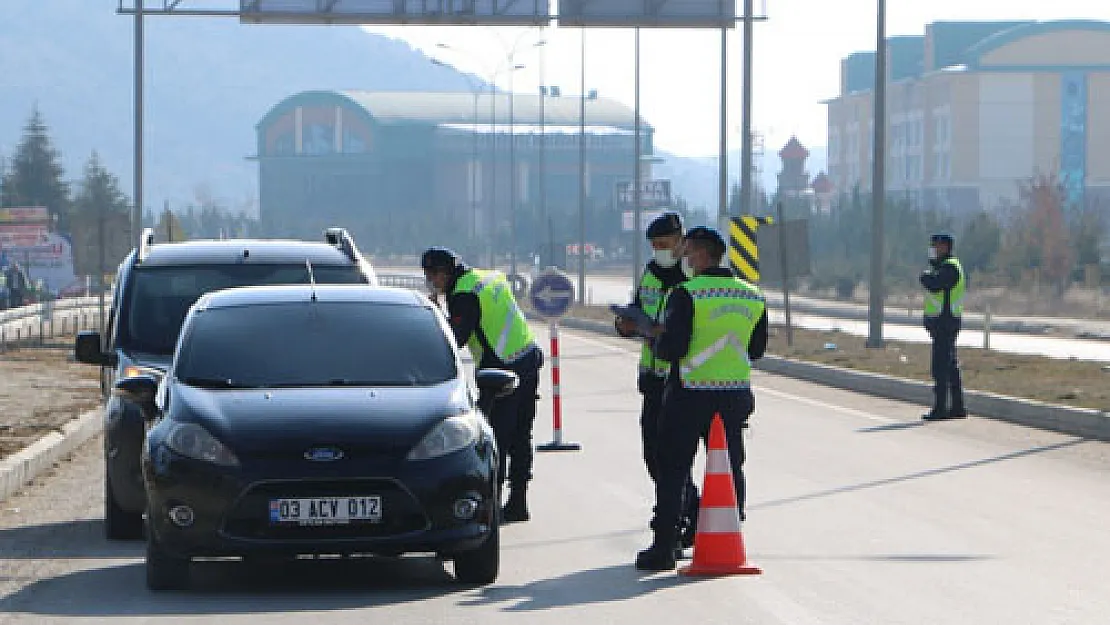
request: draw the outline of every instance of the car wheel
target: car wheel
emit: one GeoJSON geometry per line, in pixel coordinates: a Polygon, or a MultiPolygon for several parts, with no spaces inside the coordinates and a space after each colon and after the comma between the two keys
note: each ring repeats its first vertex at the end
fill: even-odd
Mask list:
{"type": "Polygon", "coordinates": [[[461,553],[454,558],[454,569],[456,579],[460,582],[468,584],[488,584],[495,581],[499,572],[500,551],[499,538],[499,522],[495,520],[490,534],[484,543],[478,548],[468,552],[461,553]]]}
{"type": "Polygon", "coordinates": [[[182,589],[188,586],[190,560],[168,554],[159,546],[153,535],[148,538],[145,563],[147,588],[152,591],[165,591],[182,589]]]}
{"type": "Polygon", "coordinates": [[[109,477],[106,473],[105,478],[105,527],[106,537],[110,540],[137,540],[143,537],[144,522],[142,513],[129,512],[120,507],[114,495],[109,477]]]}

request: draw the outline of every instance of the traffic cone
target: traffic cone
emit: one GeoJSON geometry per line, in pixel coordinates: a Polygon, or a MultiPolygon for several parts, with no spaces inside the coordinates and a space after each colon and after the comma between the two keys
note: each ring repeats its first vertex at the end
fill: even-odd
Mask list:
{"type": "Polygon", "coordinates": [[[692,563],[678,571],[683,575],[700,575],[704,576],[742,574],[749,575],[762,573],[761,569],[748,564],[742,535],[735,489],[723,423],[719,414],[716,414],[711,425],[705,474],[697,526],[692,563]]]}

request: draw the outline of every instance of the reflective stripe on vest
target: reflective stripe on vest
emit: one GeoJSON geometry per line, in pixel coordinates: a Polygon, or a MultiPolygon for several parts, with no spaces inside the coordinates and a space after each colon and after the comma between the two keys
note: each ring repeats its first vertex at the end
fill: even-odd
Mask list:
{"type": "MultiPolygon", "coordinates": [[[[471,269],[456,281],[454,293],[472,292],[479,300],[480,312],[479,329],[488,342],[495,340],[491,345],[495,356],[503,363],[511,364],[531,350],[535,345],[534,338],[524,316],[511,292],[511,288],[503,273],[495,271],[484,271],[471,269]]],[[[476,330],[466,342],[476,364],[481,362],[484,350],[476,330]]]]}
{"type": "Polygon", "coordinates": [[[687,355],[680,362],[680,377],[683,388],[695,390],[733,390],[749,388],[751,365],[747,350],[755,325],[764,312],[764,298],[757,287],[734,277],[698,276],[682,285],[690,295],[693,303],[693,324],[691,340],[687,355]]]}
{"type": "MultiPolygon", "coordinates": [[[[666,299],[669,289],[665,288],[661,280],[650,270],[646,270],[642,275],[638,291],[641,308],[645,314],[654,320],[658,321],[665,306],[666,299]]],[[[658,377],[665,377],[670,373],[671,363],[656,357],[648,344],[645,341],[641,348],[641,354],[639,364],[639,371],[651,373],[658,377]]]]}
{"type": "Polygon", "coordinates": [[[945,296],[948,296],[950,309],[953,316],[958,318],[962,316],[964,299],[966,292],[966,284],[965,275],[961,264],[957,258],[950,256],[944,260],[942,264],[951,264],[957,271],[957,283],[951,290],[938,292],[926,291],[924,302],[924,316],[932,318],[940,316],[943,312],[945,296]]]}

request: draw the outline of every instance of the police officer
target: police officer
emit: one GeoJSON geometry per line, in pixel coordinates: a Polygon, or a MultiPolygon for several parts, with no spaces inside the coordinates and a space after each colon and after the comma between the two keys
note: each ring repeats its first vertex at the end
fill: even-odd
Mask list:
{"type": "MultiPolygon", "coordinates": [[[[652,220],[645,233],[653,250],[653,257],[643,272],[631,306],[641,310],[656,323],[660,320],[666,296],[675,286],[687,280],[681,266],[683,232],[681,218],[677,213],[667,212],[652,220]]],[[[649,476],[654,484],[658,477],[656,454],[665,380],[671,369],[671,363],[658,357],[646,340],[641,349],[637,385],[642,396],[641,429],[643,456],[649,476]]],[[[684,494],[684,512],[680,521],[680,546],[688,547],[693,545],[699,501],[697,489],[690,474],[688,474],[684,494]]],[[[618,316],[615,321],[617,331],[622,337],[629,338],[636,335],[636,321],[618,316]]],[[[650,527],[656,526],[654,518],[650,527]]]]}
{"type": "Polygon", "coordinates": [[[508,479],[510,494],[501,514],[504,523],[529,520],[526,498],[527,486],[532,477],[533,454],[532,431],[535,420],[539,372],[543,364],[543,355],[512,293],[511,285],[502,273],[469,268],[452,250],[433,246],[422,254],[421,265],[426,279],[435,292],[446,295],[447,316],[459,347],[468,346],[477,369],[493,368],[511,370],[519,376],[519,385],[514,393],[497,401],[490,417],[499,450],[499,484],[508,479]]]}
{"type": "Polygon", "coordinates": [[[956,351],[956,342],[960,329],[966,285],[966,277],[959,260],[952,255],[954,241],[950,234],[932,234],[929,251],[930,267],[920,275],[920,281],[926,292],[924,300],[924,325],[932,340],[932,357],[931,370],[935,385],[934,390],[935,398],[933,408],[922,417],[928,421],[963,418],[967,416],[965,408],[961,376],[956,351]]]}
{"type": "Polygon", "coordinates": [[[656,326],[654,348],[659,357],[676,362],[668,375],[661,422],[656,491],[657,524],[652,545],[637,555],[636,568],[643,570],[665,570],[675,568],[674,548],[684,482],[691,470],[699,438],[705,437],[715,413],[721,416],[725,430],[740,517],[744,519],[745,485],[742,467],[745,458],[742,431],[755,407],[750,385],[751,360],[762,358],[767,342],[767,318],[763,296],[758,288],[732,275],[731,271],[720,266],[727,246],[717,230],[695,226],[685,236],[684,261],[691,279],[673,289],[667,301],[662,326],[656,326]]]}

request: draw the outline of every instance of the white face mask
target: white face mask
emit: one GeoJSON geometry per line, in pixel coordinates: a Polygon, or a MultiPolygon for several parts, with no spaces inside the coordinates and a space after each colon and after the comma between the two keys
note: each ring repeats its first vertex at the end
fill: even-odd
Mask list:
{"type": "Polygon", "coordinates": [[[438,293],[438,289],[432,280],[426,278],[426,286],[429,292],[434,295],[438,293]]]}
{"type": "Polygon", "coordinates": [[[678,264],[678,260],[675,256],[672,250],[668,249],[654,250],[654,259],[657,264],[664,268],[671,268],[678,264]]]}
{"type": "Polygon", "coordinates": [[[688,257],[683,257],[681,261],[682,269],[683,273],[689,278],[694,278],[695,272],[691,265],[688,257]]]}
{"type": "Polygon", "coordinates": [[[933,247],[928,247],[928,258],[931,260],[935,260],[938,258],[938,254],[937,249],[933,247]]]}

